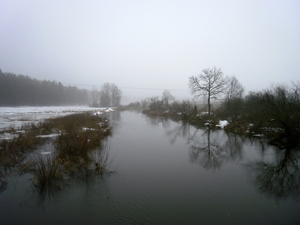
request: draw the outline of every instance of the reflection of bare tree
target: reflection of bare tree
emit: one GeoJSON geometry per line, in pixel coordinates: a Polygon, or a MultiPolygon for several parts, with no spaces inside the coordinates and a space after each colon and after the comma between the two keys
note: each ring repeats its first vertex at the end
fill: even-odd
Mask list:
{"type": "Polygon", "coordinates": [[[117,111],[113,111],[111,114],[112,117],[111,120],[116,121],[120,121],[121,119],[121,115],[120,111],[116,110],[117,111]]]}
{"type": "Polygon", "coordinates": [[[291,150],[286,150],[278,152],[278,159],[276,163],[271,163],[259,162],[255,164],[255,169],[256,173],[255,184],[260,192],[272,197],[278,198],[282,198],[291,195],[300,195],[300,179],[299,152],[291,150]]]}
{"type": "Polygon", "coordinates": [[[222,159],[221,155],[222,149],[219,145],[215,143],[211,143],[211,130],[209,129],[203,134],[207,134],[207,141],[204,145],[200,146],[193,143],[190,147],[190,161],[193,162],[198,162],[205,168],[218,168],[220,167],[222,163],[222,159]]]}
{"type": "Polygon", "coordinates": [[[195,139],[198,129],[195,133],[189,140],[190,145],[189,152],[190,157],[190,161],[194,163],[198,163],[205,168],[209,169],[212,168],[216,169],[221,167],[224,161],[233,160],[237,158],[241,158],[242,145],[241,138],[233,134],[231,135],[226,135],[224,132],[224,137],[219,137],[216,139],[211,138],[212,131],[208,128],[202,135],[202,139],[195,139]],[[206,141],[203,137],[206,136],[206,141]]]}
{"type": "Polygon", "coordinates": [[[241,154],[243,147],[243,142],[242,137],[234,133],[227,133],[228,138],[226,143],[225,148],[228,153],[229,158],[233,160],[238,158],[241,159],[242,159],[242,154],[241,154]]]}
{"type": "Polygon", "coordinates": [[[166,117],[150,116],[145,116],[147,122],[148,122],[153,126],[159,126],[157,125],[162,124],[163,127],[166,128],[170,126],[170,120],[166,117]]]}
{"type": "Polygon", "coordinates": [[[6,191],[7,186],[7,182],[6,181],[2,181],[0,178],[0,193],[4,191],[5,189],[6,191]]]}
{"type": "Polygon", "coordinates": [[[173,144],[175,143],[177,138],[179,137],[183,137],[190,136],[190,124],[186,123],[182,123],[181,126],[178,126],[172,129],[167,131],[166,133],[170,138],[170,143],[173,144]]]}
{"type": "Polygon", "coordinates": [[[171,122],[168,118],[162,117],[154,117],[146,116],[146,120],[152,125],[158,126],[160,123],[165,128],[169,129],[165,132],[170,138],[170,143],[174,144],[179,136],[187,139],[187,143],[189,146],[189,151],[190,161],[193,163],[198,163],[205,168],[220,168],[224,162],[238,159],[242,157],[242,148],[243,146],[241,137],[235,134],[228,134],[221,130],[214,131],[210,129],[206,130],[196,128],[188,123],[180,123],[176,126],[171,126],[171,122]]]}

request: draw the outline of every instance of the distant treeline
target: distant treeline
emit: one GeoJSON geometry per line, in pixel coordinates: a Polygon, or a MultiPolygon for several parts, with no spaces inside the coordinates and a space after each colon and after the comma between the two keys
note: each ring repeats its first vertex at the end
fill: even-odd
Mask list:
{"type": "Polygon", "coordinates": [[[88,91],[85,89],[80,89],[74,86],[64,86],[60,82],[44,80],[40,80],[34,79],[28,76],[21,75],[17,75],[12,73],[3,73],[0,68],[0,106],[33,106],[68,105],[89,105],[88,91]]]}

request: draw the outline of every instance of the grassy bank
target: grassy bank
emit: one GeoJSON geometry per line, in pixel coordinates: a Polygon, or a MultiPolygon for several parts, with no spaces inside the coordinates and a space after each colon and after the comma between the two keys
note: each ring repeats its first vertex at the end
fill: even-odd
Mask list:
{"type": "MultiPolygon", "coordinates": [[[[276,146],[280,148],[299,148],[299,139],[298,130],[294,130],[293,134],[286,135],[286,131],[283,127],[272,121],[263,123],[251,120],[244,117],[227,123],[226,126],[223,127],[226,132],[229,132],[247,136],[251,138],[264,138],[271,144],[276,146]]],[[[190,107],[184,110],[176,110],[172,109],[164,110],[142,110],[143,113],[150,117],[159,117],[176,121],[180,121],[184,123],[188,123],[198,128],[208,129],[220,129],[220,121],[223,121],[218,113],[209,115],[206,113],[195,111],[193,107],[190,107]]]]}

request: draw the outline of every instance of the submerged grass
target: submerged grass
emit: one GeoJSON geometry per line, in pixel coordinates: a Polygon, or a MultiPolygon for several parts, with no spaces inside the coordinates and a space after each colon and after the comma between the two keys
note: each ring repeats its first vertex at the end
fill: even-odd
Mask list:
{"type": "Polygon", "coordinates": [[[60,189],[62,188],[63,178],[64,172],[65,172],[61,164],[54,158],[48,156],[46,157],[40,157],[34,162],[36,162],[33,169],[35,176],[33,180],[33,183],[35,187],[37,187],[40,193],[44,193],[48,190],[55,190],[60,189]]]}
{"type": "Polygon", "coordinates": [[[102,141],[112,133],[107,119],[87,113],[81,113],[58,118],[51,119],[35,124],[25,125],[21,128],[23,132],[19,132],[17,136],[10,140],[4,140],[0,142],[0,173],[4,175],[12,171],[21,173],[30,171],[34,176],[33,183],[40,193],[44,193],[50,190],[57,190],[63,187],[64,179],[70,177],[85,179],[91,179],[96,175],[103,174],[107,169],[108,164],[107,159],[108,157],[102,147],[102,141]],[[42,135],[50,135],[50,140],[52,140],[52,144],[55,150],[53,154],[49,155],[42,155],[37,158],[28,159],[28,154],[39,147],[43,146],[48,139],[40,136],[42,135]],[[57,133],[55,138],[49,134],[57,133]]]}

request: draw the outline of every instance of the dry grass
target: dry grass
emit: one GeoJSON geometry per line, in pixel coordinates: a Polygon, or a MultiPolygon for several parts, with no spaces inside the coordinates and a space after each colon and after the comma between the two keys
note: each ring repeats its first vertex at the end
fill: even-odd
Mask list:
{"type": "Polygon", "coordinates": [[[40,193],[51,190],[56,190],[62,187],[63,180],[67,177],[73,177],[83,179],[88,179],[92,178],[96,175],[103,174],[108,166],[107,159],[107,154],[102,149],[102,141],[111,134],[111,129],[107,120],[98,116],[87,113],[76,114],[54,119],[50,119],[44,122],[23,126],[24,133],[19,133],[18,137],[0,142],[0,172],[5,175],[9,171],[13,170],[21,173],[31,171],[34,175],[34,179],[33,183],[40,193]],[[45,135],[59,132],[59,136],[52,140],[56,152],[50,155],[29,160],[27,154],[45,143],[46,138],[41,138],[37,135],[45,135]]]}

